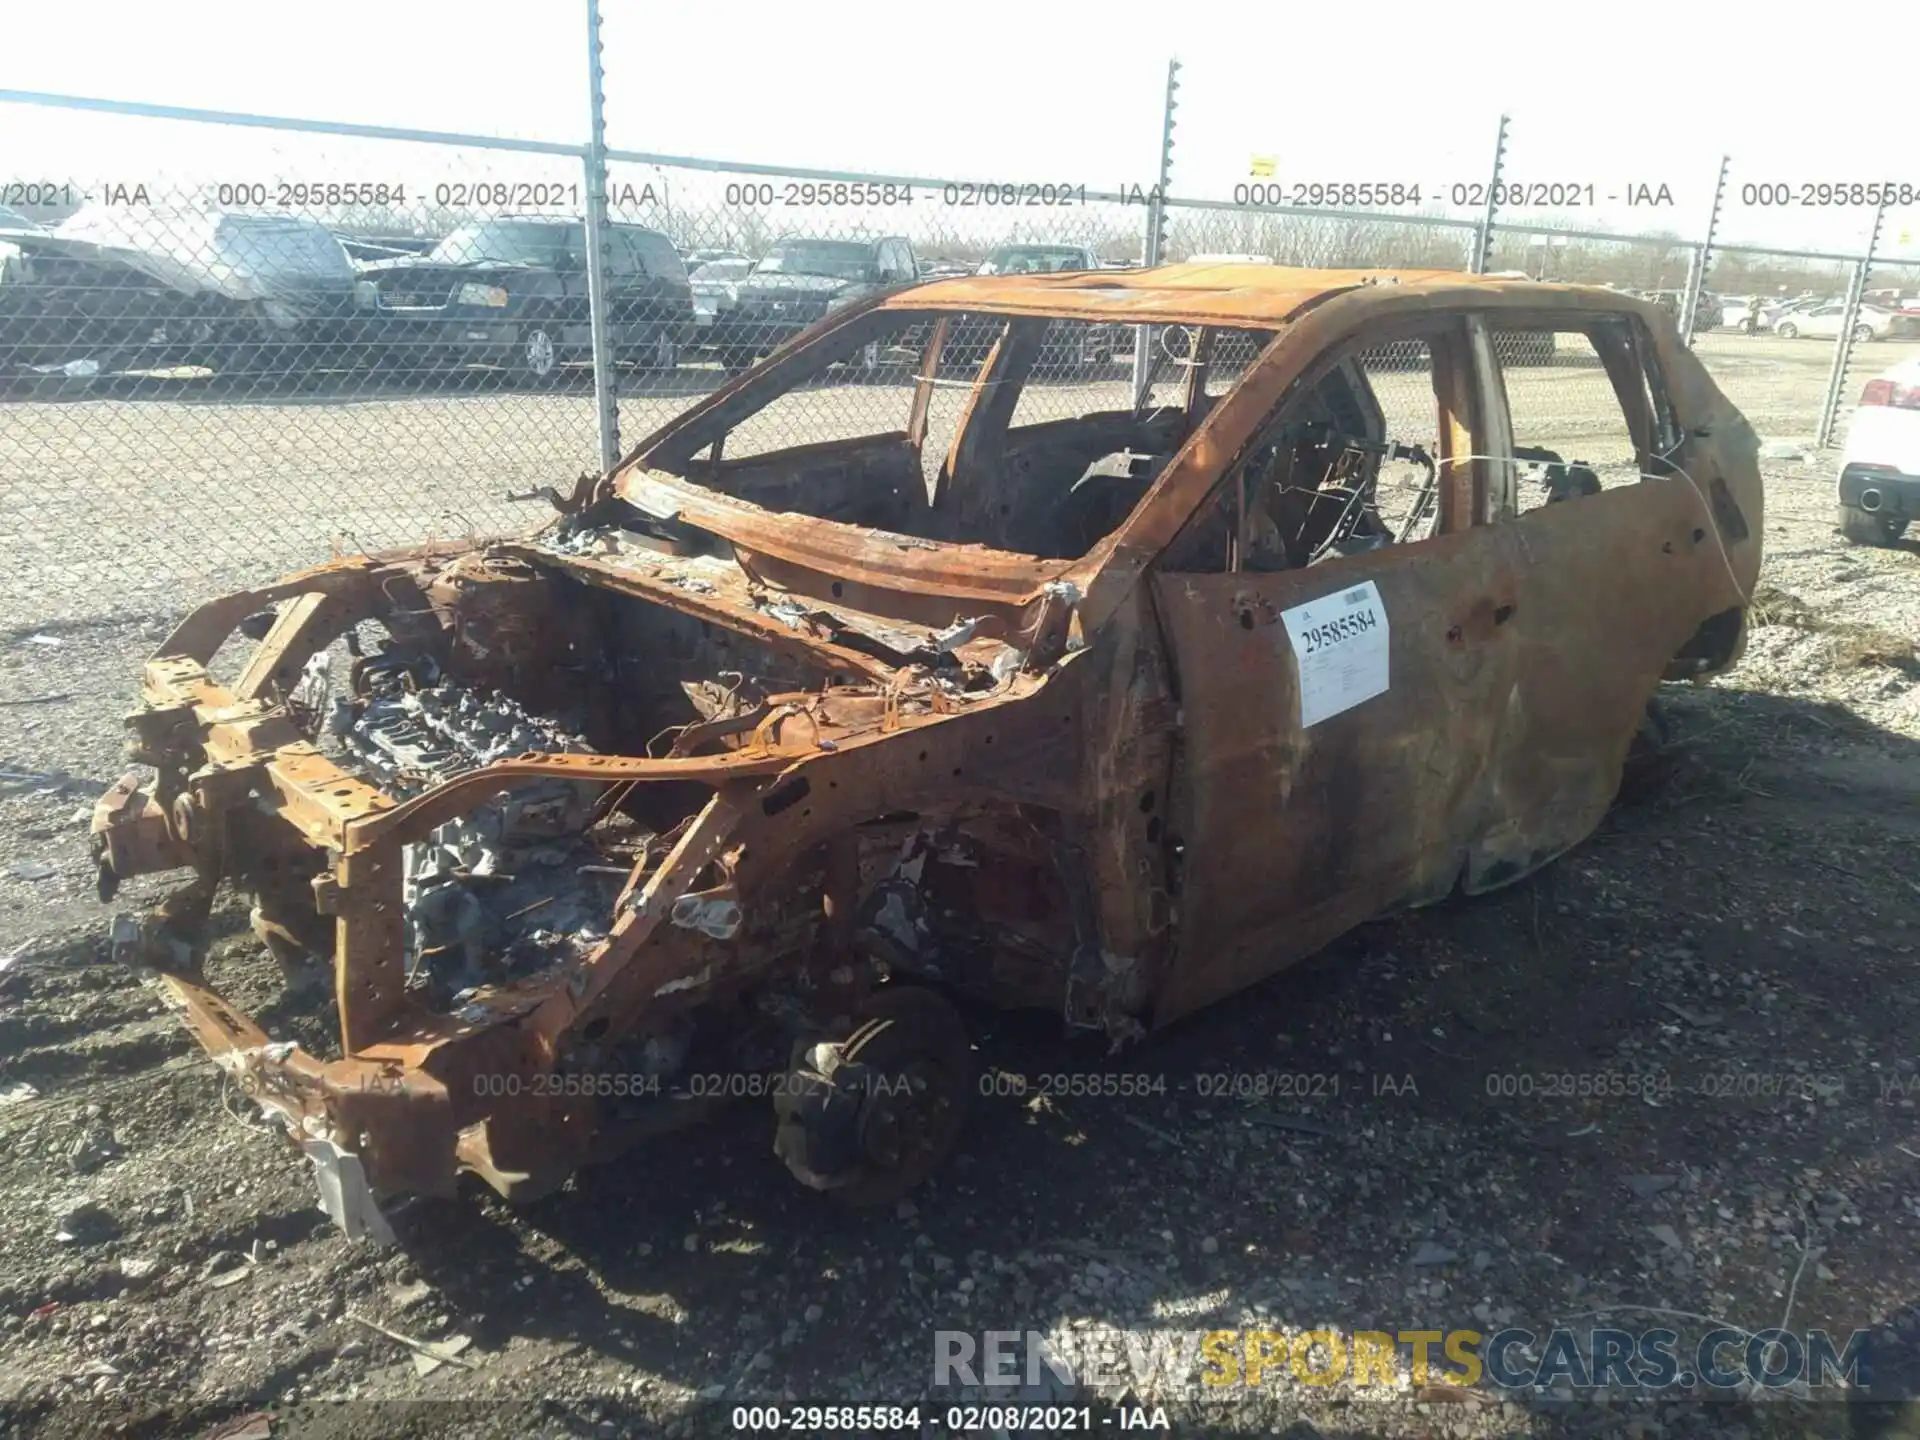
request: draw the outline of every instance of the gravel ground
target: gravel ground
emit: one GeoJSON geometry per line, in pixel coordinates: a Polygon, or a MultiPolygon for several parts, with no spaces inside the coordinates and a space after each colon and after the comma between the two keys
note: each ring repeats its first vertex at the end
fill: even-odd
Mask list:
{"type": "MultiPolygon", "coordinates": [[[[576,1178],[565,1191],[518,1213],[479,1193],[400,1207],[391,1252],[345,1241],[316,1212],[308,1166],[247,1112],[143,983],[105,962],[82,816],[121,768],[119,726],[141,660],[189,596],[177,577],[105,591],[97,569],[66,569],[88,526],[127,564],[138,532],[107,534],[122,503],[152,527],[167,464],[114,445],[45,462],[56,495],[97,466],[108,502],[83,519],[24,509],[39,546],[10,568],[0,658],[0,1404],[21,1433],[199,1434],[266,1410],[252,1434],[728,1434],[732,1404],[763,1397],[902,1404],[930,1394],[935,1329],[1047,1331],[1065,1349],[1105,1329],[1480,1329],[1591,1324],[1872,1329],[1880,1376],[1920,1375],[1920,1080],[1912,985],[1920,896],[1908,858],[1920,833],[1920,548],[1849,550],[1832,532],[1830,464],[1769,463],[1768,555],[1748,661],[1728,680],[1667,696],[1671,741],[1586,845],[1520,887],[1361,928],[1315,960],[1114,1060],[1015,1022],[980,1016],[982,1066],[1027,1077],[1126,1073],[1158,1082],[1127,1097],[984,1098],[954,1163],[894,1215],[855,1216],[793,1186],[771,1153],[761,1106],[576,1178]],[[1550,1096],[1543,1076],[1667,1076],[1658,1096],[1550,1096]],[[457,1360],[421,1375],[407,1347],[361,1321],[422,1340],[467,1337],[457,1360]]],[[[1445,1386],[1365,1399],[1288,1384],[1226,1405],[1137,1387],[1189,1433],[1232,1428],[1303,1436],[1585,1434],[1758,1436],[1920,1433],[1909,1409],[1795,1401],[1461,1399],[1445,1386]]],[[[310,1022],[281,1004],[274,968],[228,908],[208,973],[241,1006],[290,1036],[310,1022]]],[[[382,405],[397,438],[427,406],[465,418],[502,401],[439,396],[382,405]]],[[[222,407],[219,428],[277,424],[281,406],[222,407]]],[[[201,412],[172,402],[124,401],[106,415],[201,412]]],[[[531,416],[585,403],[565,395],[511,398],[531,416]]],[[[293,447],[274,473],[337,476],[293,447]]],[[[437,453],[421,481],[456,485],[461,468],[437,453]]],[[[313,558],[290,542],[257,562],[274,570],[313,558]]],[[[12,485],[22,431],[10,423],[0,456],[12,485]]],[[[1749,413],[1765,435],[1784,433],[1761,402],[1749,413]]],[[[1756,359],[1752,393],[1784,384],[1756,359]]],[[[139,905],[156,889],[134,881],[118,904],[139,905]]],[[[315,526],[334,513],[312,479],[315,526]]]]}

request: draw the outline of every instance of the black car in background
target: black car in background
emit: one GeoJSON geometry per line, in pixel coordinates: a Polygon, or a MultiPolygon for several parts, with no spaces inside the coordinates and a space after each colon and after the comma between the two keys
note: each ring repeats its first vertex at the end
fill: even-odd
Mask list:
{"type": "MultiPolygon", "coordinates": [[[[743,370],[836,308],[888,287],[919,279],[919,267],[908,241],[902,237],[850,240],[786,237],[775,243],[747,276],[734,286],[734,304],[724,316],[716,316],[705,342],[730,371],[743,370]]],[[[863,367],[872,371],[881,364],[877,342],[862,355],[863,367]]]]}
{"type": "MultiPolygon", "coordinates": [[[[473,362],[503,365],[534,384],[555,381],[564,360],[590,357],[592,343],[584,223],[570,218],[506,216],[462,224],[422,256],[401,256],[362,264],[360,274],[374,287],[375,342],[387,363],[416,368],[473,362]]],[[[610,224],[605,274],[614,358],[661,372],[674,369],[694,327],[694,312],[685,264],[666,235],[642,226],[610,224]]]]}
{"type": "Polygon", "coordinates": [[[364,321],[353,264],[337,239],[318,223],[293,215],[101,207],[85,208],[52,229],[18,224],[0,230],[0,370],[64,371],[75,376],[200,366],[228,376],[245,373],[319,370],[356,362],[364,321]]]}

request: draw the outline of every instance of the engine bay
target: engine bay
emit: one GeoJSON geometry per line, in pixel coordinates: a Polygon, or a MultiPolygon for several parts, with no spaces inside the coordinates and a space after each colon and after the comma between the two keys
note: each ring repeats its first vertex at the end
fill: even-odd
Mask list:
{"type": "MultiPolygon", "coordinates": [[[[781,626],[830,635],[856,652],[897,660],[907,673],[891,685],[806,664],[796,655],[523,556],[477,551],[434,573],[425,589],[430,612],[394,605],[312,654],[283,698],[288,715],[328,761],[395,802],[409,802],[499,762],[539,757],[700,758],[795,736],[826,745],[886,723],[888,713],[927,714],[1008,685],[1011,672],[960,624],[932,635],[783,590],[760,592],[758,602],[781,626]]],[[[711,786],[670,780],[617,784],[552,775],[501,790],[399,848],[405,993],[430,1011],[455,1014],[490,994],[585,958],[606,941],[622,901],[660,865],[712,795],[711,786]]],[[[1031,826],[994,811],[958,807],[936,813],[877,816],[857,828],[859,906],[833,944],[877,976],[897,972],[1034,1005],[1058,1007],[1073,941],[1047,847],[1031,826]]],[[[812,861],[757,905],[746,937],[739,902],[687,907],[673,922],[776,958],[755,1003],[795,1014],[773,976],[803,970],[819,941],[824,878],[812,861]]],[[[331,939],[299,886],[244,862],[232,878],[255,890],[257,931],[300,937],[309,974],[317,976],[331,939]]],[[[554,551],[569,566],[617,565],[618,529],[565,537],[554,551]]],[[[704,596],[721,567],[676,561],[681,586],[704,596]]],[[[724,890],[728,866],[717,859],[701,883],[724,890]]],[[[263,612],[248,627],[264,636],[279,616],[263,612]]],[[[666,1046],[682,1058],[690,1036],[675,1030],[666,1046]]]]}
{"type": "MultiPolygon", "coordinates": [[[[603,786],[552,778],[514,790],[436,828],[426,841],[403,846],[408,981],[437,1009],[457,1005],[481,985],[507,983],[583,955],[604,938],[611,906],[633,864],[656,837],[630,826],[595,828],[609,818],[603,786]]],[[[409,798],[493,761],[528,754],[594,754],[586,739],[553,718],[535,716],[510,696],[469,687],[440,675],[430,658],[408,664],[386,657],[356,666],[358,692],[327,706],[327,731],[364,776],[392,795],[409,798]]]]}

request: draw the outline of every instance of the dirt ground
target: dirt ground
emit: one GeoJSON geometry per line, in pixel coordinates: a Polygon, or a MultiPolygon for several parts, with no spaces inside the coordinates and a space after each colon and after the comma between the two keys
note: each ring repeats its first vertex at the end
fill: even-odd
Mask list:
{"type": "MultiPolygon", "coordinates": [[[[1028,1077],[1125,1073],[1160,1081],[1126,1096],[982,1097],[955,1163],[895,1213],[862,1216],[796,1187],[772,1154],[765,1102],[603,1168],[520,1213],[479,1192],[397,1207],[393,1251],[341,1239],[316,1209],[310,1168],[224,1086],[146,984],[107,962],[84,840],[87,808],[122,769],[118,717],[130,706],[139,663],[183,604],[179,585],[10,613],[0,641],[0,1405],[15,1434],[237,1435],[732,1434],[731,1406],[766,1399],[945,1406],[932,1389],[933,1331],[1262,1328],[1548,1330],[1554,1323],[1871,1329],[1879,1382],[1920,1385],[1920,996],[1911,983],[1920,931],[1920,545],[1851,550],[1833,533],[1829,460],[1768,463],[1767,558],[1747,662],[1723,682],[1664,695],[1668,742],[1586,845],[1518,887],[1363,927],[1313,961],[1114,1059],[1019,1020],[976,1016],[983,1069],[1028,1077]],[[1665,1077],[1657,1090],[1560,1097],[1551,1076],[1665,1077]],[[422,1341],[466,1337],[456,1359],[421,1375],[408,1346],[363,1322],[422,1341]]],[[[1781,1399],[1599,1401],[1550,1392],[1483,1403],[1411,1388],[1360,1400],[1290,1384],[1226,1406],[1156,1395],[1186,1434],[1238,1429],[1303,1436],[1577,1434],[1920,1435],[1911,1407],[1781,1399]]],[[[303,1033],[239,908],[225,909],[209,974],[278,1034],[303,1033]]],[[[135,881],[116,908],[157,893],[135,881]]]]}

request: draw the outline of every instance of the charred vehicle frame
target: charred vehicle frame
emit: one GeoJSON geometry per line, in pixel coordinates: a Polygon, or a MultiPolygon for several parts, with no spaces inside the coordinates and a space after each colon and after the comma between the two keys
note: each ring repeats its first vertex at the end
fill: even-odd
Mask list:
{"type": "Polygon", "coordinates": [[[1738,660],[1761,547],[1756,438],[1654,306],[1597,289],[1460,275],[1193,265],[1144,272],[946,279],[847,306],[641,442],[612,474],[588,480],[529,536],[344,559],[196,609],[149,660],[129,775],[95,813],[103,896],[129,874],[186,867],[192,878],[151,913],[115,918],[117,951],[156,970],[202,1044],[316,1161],[326,1207],[350,1230],[381,1227],[375,1192],[449,1193],[464,1170],[516,1200],[707,1106],[680,1083],[693,1070],[775,1073],[775,1148],[802,1181],[858,1201],[886,1200],[921,1179],[953,1144],[973,1082],[959,999],[1046,1009],[1122,1045],[1268,976],[1370,917],[1518,880],[1584,839],[1607,809],[1657,684],[1712,675],[1738,660]],[[1588,339],[1632,437],[1638,481],[1602,490],[1577,462],[1514,443],[1496,337],[1546,330],[1588,339]],[[1143,398],[1070,418],[1010,424],[1051,324],[1185,326],[1199,341],[1143,398]],[[339,1015],[337,1054],[276,1041],[219,996],[201,969],[202,927],[222,883],[253,896],[255,929],[294,979],[324,977],[339,1015]],[[754,452],[743,426],[835,365],[900,332],[922,337],[901,430],[754,452]],[[1418,344],[1432,432],[1415,444],[1386,424],[1359,357],[1418,344]],[[1419,463],[1427,483],[1403,524],[1377,513],[1377,470],[1393,456],[1419,463]],[[974,379],[942,379],[941,349],[962,317],[998,327],[974,379]],[[1217,394],[1206,373],[1216,338],[1270,332],[1258,358],[1217,394]],[[230,681],[209,670],[236,629],[258,643],[230,681]],[[1523,510],[1518,478],[1529,461],[1566,481],[1523,510]],[[961,408],[949,443],[934,443],[930,414],[941,387],[961,408]]]}

